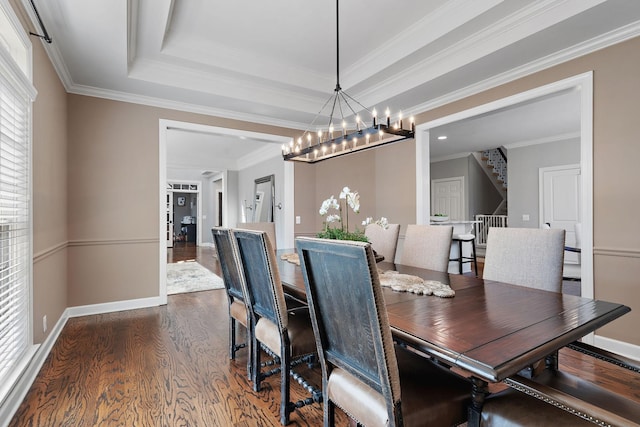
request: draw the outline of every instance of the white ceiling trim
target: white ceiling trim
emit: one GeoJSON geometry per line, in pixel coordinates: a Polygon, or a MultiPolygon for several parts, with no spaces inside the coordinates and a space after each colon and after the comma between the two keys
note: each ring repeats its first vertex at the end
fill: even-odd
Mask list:
{"type": "Polygon", "coordinates": [[[278,88],[257,83],[250,80],[239,80],[237,75],[233,77],[210,73],[205,70],[199,70],[194,68],[146,58],[137,58],[129,71],[129,77],[139,80],[165,85],[172,85],[186,89],[254,102],[258,99],[278,99],[277,103],[269,104],[282,108],[303,111],[315,115],[320,104],[326,101],[321,97],[305,96],[298,92],[282,88],[278,88]],[[177,81],[176,76],[184,77],[177,81]]]}
{"type": "Polygon", "coordinates": [[[406,110],[406,115],[413,115],[439,107],[516,80],[566,62],[633,38],[640,36],[640,20],[633,23],[592,39],[588,41],[532,62],[485,80],[420,104],[406,110]]]}
{"type": "Polygon", "coordinates": [[[294,129],[300,129],[302,125],[297,122],[283,120],[279,120],[263,116],[249,113],[239,113],[227,110],[211,107],[169,100],[161,98],[135,94],[119,91],[115,91],[80,85],[73,85],[66,91],[69,93],[106,99],[148,106],[211,116],[254,123],[294,129]]]}
{"type": "Polygon", "coordinates": [[[334,81],[335,76],[322,74],[308,68],[288,65],[285,70],[278,58],[264,55],[254,54],[251,59],[260,65],[247,71],[242,52],[237,49],[231,48],[221,43],[207,42],[210,48],[215,45],[216,57],[207,55],[205,50],[195,45],[187,45],[170,40],[164,47],[162,53],[174,59],[178,58],[184,63],[189,60],[195,66],[208,66],[212,69],[218,69],[227,74],[233,73],[237,76],[239,74],[276,82],[283,86],[292,85],[311,90],[323,91],[329,89],[334,81]],[[191,58],[200,58],[198,63],[193,63],[191,58]],[[219,58],[224,58],[224,61],[215,62],[219,58]]]}
{"type": "MultiPolygon", "coordinates": [[[[277,157],[281,158],[282,154],[281,145],[271,144],[265,144],[265,146],[259,150],[257,150],[244,156],[237,161],[238,170],[242,170],[252,166],[256,165],[265,161],[272,158],[277,157]]],[[[283,138],[281,144],[288,142],[291,138],[283,138]]]]}
{"type": "Polygon", "coordinates": [[[127,66],[128,70],[136,56],[137,48],[138,20],[139,0],[128,0],[127,3],[127,66]]]}
{"type": "Polygon", "coordinates": [[[591,7],[604,0],[596,0],[580,2],[566,1],[559,4],[553,0],[547,0],[543,2],[537,2],[501,20],[498,24],[490,26],[483,31],[466,38],[444,50],[398,72],[375,85],[352,95],[365,105],[372,106],[395,95],[412,89],[427,81],[432,80],[523,39],[552,25],[591,7]]]}
{"type": "Polygon", "coordinates": [[[481,1],[475,0],[455,0],[446,4],[425,17],[382,45],[377,49],[344,70],[344,87],[351,87],[381,72],[391,64],[395,63],[410,55],[421,48],[431,43],[465,23],[492,8],[504,0],[481,1]]]}
{"type": "MultiPolygon", "coordinates": [[[[601,36],[596,37],[591,40],[540,59],[530,63],[440,97],[432,99],[420,104],[404,109],[405,115],[417,114],[464,98],[543,70],[635,37],[640,36],[640,20],[601,36]]],[[[75,84],[55,42],[51,44],[41,41],[66,91],[70,93],[181,111],[189,112],[268,125],[297,129],[304,128],[309,124],[285,120],[279,120],[251,113],[241,113],[213,107],[192,104],[160,98],[75,84]]],[[[29,0],[22,0],[25,10],[30,10],[29,0]]],[[[29,12],[30,17],[35,25],[35,16],[29,12]]],[[[134,3],[139,0],[129,0],[134,3]]]]}
{"type": "Polygon", "coordinates": [[[568,140],[573,139],[580,139],[580,132],[572,132],[569,133],[543,138],[525,141],[516,142],[503,145],[508,149],[519,148],[529,146],[542,144],[568,140]]]}

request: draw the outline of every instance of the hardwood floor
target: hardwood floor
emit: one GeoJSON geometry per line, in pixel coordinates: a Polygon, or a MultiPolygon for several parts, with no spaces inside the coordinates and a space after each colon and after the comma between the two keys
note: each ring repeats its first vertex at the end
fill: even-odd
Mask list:
{"type": "MultiPolygon", "coordinates": [[[[246,350],[239,351],[237,360],[231,361],[228,356],[228,326],[227,303],[224,289],[168,296],[167,306],[80,317],[69,319],[26,397],[9,425],[13,427],[26,426],[279,426],[279,379],[277,375],[266,380],[263,392],[253,392],[246,375],[246,350]]],[[[581,374],[588,379],[640,402],[640,375],[589,358],[571,350],[563,349],[560,356],[561,369],[581,374]]],[[[183,245],[169,250],[169,261],[195,259],[219,275],[219,268],[212,248],[183,245]]],[[[291,417],[291,426],[322,426],[322,409],[318,403],[297,410],[291,417]]],[[[292,382],[292,397],[297,400],[307,397],[302,387],[292,382]]],[[[313,384],[320,384],[319,372],[302,368],[313,384]]],[[[347,416],[338,413],[339,425],[348,425],[347,416]]]]}

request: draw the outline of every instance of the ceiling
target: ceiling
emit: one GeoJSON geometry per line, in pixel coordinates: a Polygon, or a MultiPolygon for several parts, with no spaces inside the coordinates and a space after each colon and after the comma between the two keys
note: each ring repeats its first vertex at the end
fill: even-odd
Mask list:
{"type": "MultiPolygon", "coordinates": [[[[54,43],[46,47],[68,92],[301,129],[308,129],[337,83],[335,2],[287,0],[254,1],[170,0],[35,0],[41,16],[54,43]]],[[[393,2],[378,0],[342,0],[340,7],[340,86],[367,109],[402,111],[405,117],[514,79],[640,34],[640,0],[414,0],[393,2]]],[[[225,156],[240,156],[254,149],[250,141],[183,131],[178,152],[186,153],[190,143],[224,145],[225,156]]],[[[497,130],[517,132],[517,141],[538,140],[545,135],[528,135],[521,117],[498,118],[500,126],[481,120],[469,120],[463,129],[446,131],[477,135],[476,125],[494,130],[492,138],[498,138],[497,130]]],[[[537,120],[531,131],[542,128],[554,131],[561,114],[553,114],[537,120]]],[[[529,105],[509,111],[529,114],[561,110],[549,107],[556,97],[542,106],[529,105]]],[[[562,133],[575,131],[567,123],[561,123],[562,133]]],[[[328,119],[318,116],[316,123],[328,123],[328,119]]]]}

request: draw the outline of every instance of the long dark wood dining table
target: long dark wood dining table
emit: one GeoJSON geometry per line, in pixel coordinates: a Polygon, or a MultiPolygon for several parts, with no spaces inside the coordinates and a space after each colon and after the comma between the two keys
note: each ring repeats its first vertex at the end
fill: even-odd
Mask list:
{"type": "MultiPolygon", "coordinates": [[[[447,284],[456,292],[453,298],[442,298],[395,291],[385,287],[383,293],[392,332],[395,338],[439,361],[469,372],[473,383],[469,425],[479,425],[479,417],[484,399],[488,392],[488,383],[501,381],[520,372],[531,364],[552,354],[566,345],[583,337],[630,311],[625,305],[480,279],[476,277],[445,273],[385,262],[377,263],[380,271],[392,270],[447,284]]],[[[281,254],[294,253],[294,249],[278,250],[280,276],[285,291],[298,298],[305,299],[305,286],[300,266],[282,259],[281,254]]]]}

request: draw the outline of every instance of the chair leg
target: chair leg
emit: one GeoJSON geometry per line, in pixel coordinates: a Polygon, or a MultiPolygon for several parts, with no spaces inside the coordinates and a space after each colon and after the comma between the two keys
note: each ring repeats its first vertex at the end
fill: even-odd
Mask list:
{"type": "Polygon", "coordinates": [[[254,391],[258,392],[260,389],[261,376],[260,367],[261,364],[260,359],[260,354],[261,350],[260,345],[258,341],[254,339],[251,345],[252,349],[251,350],[251,374],[253,386],[254,391]]]}
{"type": "Polygon", "coordinates": [[[458,240],[459,252],[458,260],[459,268],[459,274],[463,275],[463,251],[462,253],[463,247],[462,240],[458,240]]]}
{"type": "Polygon", "coordinates": [[[280,410],[281,420],[281,424],[285,425],[289,424],[289,416],[292,411],[292,406],[290,403],[290,377],[291,363],[290,348],[281,348],[281,364],[280,368],[281,376],[281,406],[280,410]]]}
{"type": "Polygon", "coordinates": [[[230,358],[231,360],[235,359],[236,347],[236,322],[234,318],[230,316],[229,319],[229,331],[230,353],[230,358]]]}
{"type": "Polygon", "coordinates": [[[324,398],[324,427],[335,427],[335,405],[328,398],[324,398]]]}
{"type": "Polygon", "coordinates": [[[473,255],[474,268],[475,276],[478,277],[478,270],[477,259],[476,250],[475,239],[474,239],[472,240],[471,241],[472,245],[473,255]]]}

